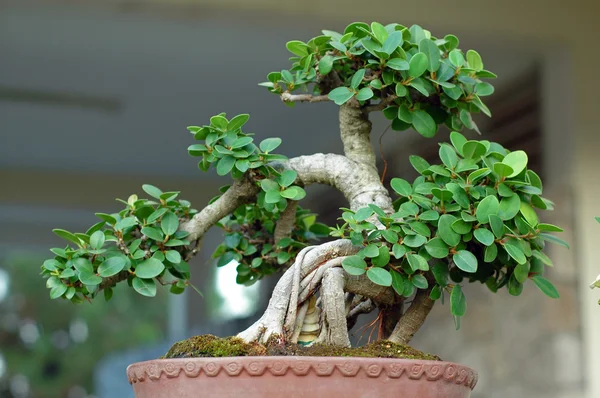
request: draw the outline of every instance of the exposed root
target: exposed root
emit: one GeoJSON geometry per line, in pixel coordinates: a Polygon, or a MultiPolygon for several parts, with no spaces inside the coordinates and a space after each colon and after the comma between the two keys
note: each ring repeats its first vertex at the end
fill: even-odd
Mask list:
{"type": "Polygon", "coordinates": [[[257,341],[265,344],[272,335],[280,335],[292,342],[295,329],[298,307],[302,302],[299,298],[301,280],[331,259],[350,255],[355,253],[359,250],[349,240],[341,239],[320,245],[303,249],[292,266],[286,271],[277,284],[264,314],[257,322],[237,335],[248,342],[257,341]]]}

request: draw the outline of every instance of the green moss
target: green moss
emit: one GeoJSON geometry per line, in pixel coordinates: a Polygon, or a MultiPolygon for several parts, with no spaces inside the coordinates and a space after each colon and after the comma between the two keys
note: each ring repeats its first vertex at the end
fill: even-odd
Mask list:
{"type": "Polygon", "coordinates": [[[163,358],[180,358],[203,357],[222,357],[245,356],[257,356],[266,355],[266,348],[262,345],[258,343],[247,343],[240,338],[236,337],[219,338],[213,335],[200,335],[175,343],[163,358]]]}
{"type": "Polygon", "coordinates": [[[247,343],[241,339],[236,337],[219,338],[212,335],[201,335],[175,343],[163,358],[219,357],[248,356],[315,356],[338,357],[367,357],[440,360],[440,358],[431,354],[424,353],[409,346],[398,344],[383,340],[360,347],[345,348],[318,344],[308,347],[295,344],[285,344],[276,336],[271,338],[266,345],[255,343],[247,343]]]}

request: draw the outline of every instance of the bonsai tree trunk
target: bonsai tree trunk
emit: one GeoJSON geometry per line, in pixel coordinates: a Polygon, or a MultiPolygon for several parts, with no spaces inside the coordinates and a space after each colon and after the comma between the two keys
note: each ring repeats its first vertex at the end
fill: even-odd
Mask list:
{"type": "MultiPolygon", "coordinates": [[[[406,344],[421,326],[433,305],[427,291],[419,291],[406,313],[402,315],[403,301],[390,287],[383,287],[372,282],[364,275],[360,277],[349,275],[340,268],[344,258],[357,253],[360,248],[355,246],[347,238],[304,248],[297,256],[293,264],[283,275],[274,289],[268,306],[263,316],[239,336],[245,340],[265,343],[273,336],[296,343],[301,331],[311,296],[319,292],[322,311],[319,333],[315,341],[331,345],[350,346],[348,332],[349,318],[353,324],[361,310],[379,308],[381,320],[381,337],[406,344]]],[[[366,110],[351,104],[341,105],[339,113],[340,133],[344,148],[344,155],[328,154],[317,154],[293,158],[279,166],[297,171],[299,182],[305,185],[317,183],[330,185],[343,193],[351,209],[355,211],[373,203],[389,214],[393,213],[391,196],[381,182],[376,165],[376,157],[371,144],[371,124],[366,110]]],[[[199,240],[212,225],[244,203],[252,201],[258,192],[256,184],[249,180],[242,180],[237,182],[218,200],[204,209],[184,226],[192,240],[199,240]]],[[[295,223],[289,221],[296,215],[283,213],[276,228],[276,240],[289,235],[295,223]]],[[[374,216],[372,222],[378,223],[374,216]]]]}

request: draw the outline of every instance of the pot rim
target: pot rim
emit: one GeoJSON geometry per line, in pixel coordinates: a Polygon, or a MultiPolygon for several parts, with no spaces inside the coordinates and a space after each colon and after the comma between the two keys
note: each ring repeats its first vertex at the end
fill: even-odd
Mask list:
{"type": "Polygon", "coordinates": [[[275,376],[291,375],[304,376],[311,372],[322,377],[330,376],[336,371],[347,377],[354,377],[361,373],[371,378],[386,377],[396,379],[402,377],[415,380],[424,378],[428,381],[443,381],[455,384],[461,384],[473,390],[477,382],[478,376],[477,372],[471,368],[454,362],[414,359],[406,359],[367,357],[327,357],[305,356],[244,356],[240,357],[216,357],[157,359],[133,363],[127,367],[127,373],[130,384],[147,381],[155,381],[163,378],[177,378],[183,374],[189,378],[222,376],[236,377],[243,372],[251,376],[259,377],[266,373],[275,376]]]}

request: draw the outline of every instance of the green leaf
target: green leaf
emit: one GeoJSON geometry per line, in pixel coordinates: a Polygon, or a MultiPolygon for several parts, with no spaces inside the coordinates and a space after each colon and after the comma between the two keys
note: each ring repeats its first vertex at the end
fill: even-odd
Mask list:
{"type": "Polygon", "coordinates": [[[342,266],[347,273],[351,275],[361,275],[365,273],[367,268],[366,262],[361,258],[355,255],[356,256],[352,256],[345,258],[342,262],[342,266]]]}
{"type": "Polygon", "coordinates": [[[151,239],[156,241],[161,242],[164,240],[164,236],[160,230],[156,228],[152,227],[143,227],[141,230],[142,234],[143,234],[151,239]]]}
{"type": "Polygon", "coordinates": [[[454,316],[461,317],[465,315],[467,309],[466,298],[462,290],[461,286],[457,284],[452,289],[450,297],[450,302],[451,312],[454,316]]]}
{"type": "Polygon", "coordinates": [[[416,248],[420,247],[426,243],[427,242],[427,238],[421,235],[408,235],[403,239],[403,244],[407,246],[412,248],[416,248]]]}
{"type": "Polygon", "coordinates": [[[409,156],[409,161],[413,167],[418,173],[423,174],[423,171],[424,172],[429,169],[430,165],[425,159],[416,155],[413,155],[409,156]]]}
{"type": "Polygon", "coordinates": [[[406,253],[407,251],[406,247],[400,244],[397,243],[392,246],[392,251],[395,258],[398,259],[402,258],[406,253]]]}
{"type": "Polygon", "coordinates": [[[328,98],[338,105],[342,105],[352,98],[354,96],[354,92],[352,91],[347,87],[339,87],[334,89],[328,94],[328,98]]]}
{"type": "Polygon", "coordinates": [[[373,97],[374,95],[373,91],[369,87],[365,87],[358,91],[358,93],[356,95],[356,99],[360,101],[365,101],[373,97]]]}
{"type": "Polygon", "coordinates": [[[413,56],[410,60],[409,65],[409,73],[408,71],[410,77],[415,78],[420,77],[426,71],[429,66],[429,61],[427,55],[423,53],[419,52],[413,56]]]}
{"type": "Polygon", "coordinates": [[[475,239],[486,246],[489,246],[494,243],[494,235],[490,230],[483,228],[479,228],[474,231],[474,235],[475,239]]]}
{"type": "Polygon", "coordinates": [[[382,51],[389,55],[390,55],[402,44],[403,40],[403,36],[401,31],[395,31],[388,35],[387,39],[383,42],[382,51]]]}
{"type": "Polygon", "coordinates": [[[450,169],[454,169],[458,162],[458,157],[454,149],[450,145],[446,144],[441,144],[439,151],[439,156],[442,161],[446,167],[450,169]]]}
{"type": "Polygon", "coordinates": [[[567,248],[568,250],[569,246],[568,243],[567,243],[563,240],[555,236],[545,233],[540,233],[540,237],[545,240],[550,242],[555,243],[567,248]]]}
{"type": "Polygon", "coordinates": [[[435,285],[432,289],[429,296],[431,300],[435,301],[441,298],[442,294],[442,291],[439,285],[435,285]]]}
{"type": "Polygon", "coordinates": [[[500,204],[496,196],[488,196],[479,202],[476,211],[476,216],[478,221],[483,224],[489,222],[489,216],[493,214],[497,214],[500,208],[500,204]]]}
{"type": "Polygon", "coordinates": [[[414,286],[420,289],[427,289],[429,285],[427,279],[421,274],[416,274],[411,277],[411,281],[414,286]]]}
{"type": "Polygon", "coordinates": [[[538,275],[537,275],[532,278],[532,279],[536,286],[546,295],[551,298],[559,298],[559,294],[557,290],[552,283],[548,280],[538,275]]]}
{"type": "Polygon", "coordinates": [[[74,234],[68,231],[61,229],[53,229],[52,232],[56,234],[58,236],[77,245],[77,246],[81,246],[82,245],[82,241],[74,234]]]}
{"type": "Polygon", "coordinates": [[[539,223],[537,226],[537,229],[542,232],[562,232],[565,231],[561,228],[555,225],[543,223],[539,223]]]}
{"type": "Polygon", "coordinates": [[[494,164],[494,171],[500,178],[507,177],[513,173],[514,171],[511,167],[501,162],[498,162],[494,164]]]}
{"type": "Polygon", "coordinates": [[[411,269],[415,272],[419,270],[425,271],[429,271],[429,266],[426,260],[422,256],[415,254],[409,254],[406,256],[411,269]]]}
{"type": "Polygon", "coordinates": [[[374,283],[381,286],[392,286],[392,276],[388,270],[381,268],[370,268],[367,272],[367,277],[374,283]]]}
{"type": "Polygon", "coordinates": [[[379,248],[374,244],[369,244],[362,250],[363,254],[368,257],[373,258],[379,255],[379,248]]]}
{"type": "Polygon", "coordinates": [[[527,154],[523,151],[519,150],[519,151],[510,152],[510,153],[506,155],[502,162],[512,168],[513,172],[507,177],[510,178],[514,177],[520,174],[527,166],[528,160],[527,154]]]}
{"type": "Polygon", "coordinates": [[[450,52],[448,57],[450,61],[454,66],[458,67],[462,67],[464,64],[465,60],[463,55],[461,51],[457,49],[455,49],[450,52]]]}
{"type": "Polygon", "coordinates": [[[393,190],[400,195],[406,197],[411,195],[412,193],[412,185],[405,180],[400,178],[392,178],[390,184],[393,190]]]}
{"type": "Polygon", "coordinates": [[[437,211],[433,210],[428,210],[419,215],[419,219],[421,220],[430,221],[435,221],[439,219],[439,214],[437,211]]]}
{"type": "Polygon", "coordinates": [[[271,190],[265,193],[265,202],[271,204],[278,203],[281,199],[281,195],[279,191],[275,190],[271,190]]]}
{"type": "MultiPolygon", "coordinates": [[[[406,60],[399,58],[392,58],[386,62],[386,66],[394,70],[400,71],[404,71],[409,70],[409,64],[406,60]]],[[[406,89],[401,83],[398,83],[402,88],[403,86],[405,91],[406,89]]],[[[398,84],[396,87],[397,95],[398,95],[398,84]]],[[[405,97],[405,92],[404,95],[399,95],[401,97],[405,97]]],[[[402,91],[401,94],[403,93],[402,91]]]]}
{"type": "Polygon", "coordinates": [[[79,279],[83,284],[91,286],[95,286],[101,283],[102,282],[102,278],[101,277],[96,275],[92,272],[86,270],[79,273],[79,279]]]}
{"type": "Polygon", "coordinates": [[[454,131],[450,133],[450,139],[452,144],[458,153],[462,155],[462,149],[467,140],[462,134],[455,131],[454,131]]]}
{"type": "Polygon", "coordinates": [[[437,129],[437,125],[433,118],[425,111],[421,110],[417,110],[413,112],[412,123],[416,131],[428,139],[436,135],[437,129]]]}
{"type": "Polygon", "coordinates": [[[172,236],[177,230],[179,226],[179,222],[178,218],[175,214],[171,212],[167,212],[162,218],[161,223],[161,228],[165,235],[172,236]]]}
{"type": "Polygon", "coordinates": [[[227,175],[231,171],[235,164],[236,160],[233,156],[227,155],[225,155],[218,161],[216,167],[217,173],[220,177],[221,176],[227,175]]]}
{"type": "Polygon", "coordinates": [[[104,277],[109,277],[117,274],[124,269],[127,264],[127,259],[123,256],[118,256],[110,257],[101,264],[98,268],[98,272],[99,276],[104,277]]]}
{"type": "Polygon", "coordinates": [[[261,180],[260,184],[263,191],[267,192],[270,191],[279,191],[280,187],[278,183],[272,180],[266,178],[262,180],[261,180]]]}
{"type": "Polygon", "coordinates": [[[528,262],[523,263],[525,264],[517,264],[517,265],[514,270],[514,276],[517,281],[522,284],[523,283],[528,279],[530,268],[530,263],[528,262]]]}
{"type": "Polygon", "coordinates": [[[160,196],[163,192],[161,190],[154,186],[149,184],[144,184],[143,186],[142,184],[142,189],[149,195],[154,198],[160,200],[160,196]]]}
{"type": "Polygon", "coordinates": [[[438,225],[438,236],[447,244],[451,247],[454,247],[459,244],[461,238],[459,234],[455,232],[452,228],[452,224],[456,221],[456,217],[448,214],[444,214],[439,218],[438,225]]]}
{"type": "Polygon", "coordinates": [[[504,224],[502,220],[499,216],[495,214],[491,214],[489,217],[489,223],[492,230],[497,239],[501,239],[504,235],[504,224]]]}
{"type": "Polygon", "coordinates": [[[468,209],[471,203],[469,197],[464,189],[459,184],[455,183],[448,183],[445,188],[452,192],[452,197],[456,203],[458,203],[462,208],[468,209]]]}
{"type": "Polygon", "coordinates": [[[453,256],[453,260],[457,267],[465,272],[472,273],[477,272],[478,263],[477,258],[470,252],[466,250],[458,250],[453,256]]]}
{"type": "Polygon", "coordinates": [[[180,263],[182,259],[180,253],[174,250],[170,250],[165,253],[166,259],[170,262],[174,264],[178,264],[180,263]]]}
{"type": "Polygon", "coordinates": [[[278,178],[279,185],[283,187],[287,187],[294,183],[297,177],[297,172],[293,170],[285,170],[278,178]]]}
{"type": "MultiPolygon", "coordinates": [[[[71,263],[76,270],[80,273],[85,272],[93,274],[93,267],[92,263],[87,259],[82,257],[71,260],[71,263]]],[[[69,262],[67,262],[67,267],[69,264],[69,262]]]]}
{"type": "Polygon", "coordinates": [[[463,146],[462,150],[463,152],[463,156],[467,159],[473,159],[477,160],[487,152],[487,148],[483,144],[478,141],[467,141],[463,146]]]}
{"type": "Polygon", "coordinates": [[[484,262],[488,263],[492,262],[497,258],[498,250],[497,245],[495,244],[489,245],[491,246],[486,247],[484,255],[484,262]]]}
{"type": "Polygon", "coordinates": [[[97,249],[95,250],[101,249],[104,244],[105,240],[105,236],[103,231],[95,231],[90,237],[90,245],[92,249],[97,249]]]}
{"type": "Polygon", "coordinates": [[[461,219],[457,219],[452,225],[452,229],[457,233],[463,235],[469,233],[472,229],[472,224],[468,223],[461,219]]]}
{"type": "Polygon", "coordinates": [[[469,182],[473,183],[479,179],[486,176],[492,172],[489,168],[481,168],[483,169],[476,170],[469,174],[468,179],[469,182]]]}
{"type": "Polygon", "coordinates": [[[470,68],[476,70],[474,71],[479,71],[483,70],[484,65],[483,64],[481,57],[476,51],[472,50],[468,50],[466,54],[467,61],[470,68]]]}
{"type": "Polygon", "coordinates": [[[150,258],[143,261],[136,266],[135,271],[135,275],[140,278],[146,279],[155,277],[159,275],[164,271],[165,267],[163,263],[158,260],[154,258],[150,258]]]}
{"type": "Polygon", "coordinates": [[[366,207],[359,209],[355,214],[354,219],[359,222],[363,221],[367,219],[372,216],[374,212],[372,208],[368,207],[366,207]]]}
{"type": "Polygon", "coordinates": [[[282,141],[281,138],[275,137],[273,138],[268,138],[262,141],[259,145],[260,150],[265,153],[269,153],[281,145],[282,141]]]}
{"type": "Polygon", "coordinates": [[[402,296],[404,295],[406,279],[403,275],[397,272],[392,270],[390,273],[392,277],[392,286],[398,295],[402,296]]]}
{"type": "Polygon", "coordinates": [[[399,238],[398,233],[392,230],[381,230],[381,234],[384,239],[388,242],[392,244],[394,244],[398,242],[399,238]]]}
{"type": "Polygon", "coordinates": [[[506,242],[503,246],[506,251],[517,263],[521,264],[525,264],[526,260],[526,256],[525,255],[520,247],[510,242],[506,242]]]}
{"type": "Polygon", "coordinates": [[[502,198],[499,207],[497,215],[503,220],[505,221],[513,219],[519,212],[520,210],[521,201],[518,195],[513,195],[511,196],[502,198]]]}
{"type": "Polygon", "coordinates": [[[449,248],[444,241],[440,238],[433,238],[424,246],[428,254],[435,258],[439,259],[446,258],[449,254],[449,248]]]}
{"type": "Polygon", "coordinates": [[[52,299],[56,299],[60,297],[67,291],[68,287],[65,285],[61,283],[61,284],[54,287],[50,290],[50,298],[52,299]]]}
{"type": "Polygon", "coordinates": [[[431,72],[435,72],[439,69],[441,56],[440,50],[436,44],[430,39],[423,39],[419,44],[419,51],[427,55],[428,63],[427,70],[431,72]]]}
{"type": "Polygon", "coordinates": [[[154,297],[156,294],[156,282],[152,279],[142,279],[138,277],[134,277],[132,281],[132,285],[135,290],[142,295],[149,297],[154,297]]]}
{"type": "Polygon", "coordinates": [[[320,60],[318,65],[319,73],[324,76],[330,73],[333,67],[333,63],[334,59],[331,55],[324,55],[320,60]]]}
{"type": "Polygon", "coordinates": [[[363,79],[366,72],[366,69],[359,69],[353,76],[351,80],[350,87],[353,89],[357,89],[362,82],[363,79]]]}
{"type": "Polygon", "coordinates": [[[303,42],[301,41],[293,40],[295,41],[290,41],[286,43],[286,48],[292,53],[301,57],[307,56],[310,50],[311,52],[311,48],[303,42]]]}
{"type": "Polygon", "coordinates": [[[522,293],[523,289],[523,284],[522,284],[518,282],[513,274],[510,278],[508,282],[508,288],[509,294],[513,295],[514,296],[518,296],[522,293]]]}
{"type": "Polygon", "coordinates": [[[382,44],[385,43],[385,42],[388,37],[388,33],[385,27],[381,24],[377,22],[372,22],[371,25],[371,30],[376,39],[382,44]]]}
{"type": "Polygon", "coordinates": [[[538,217],[534,209],[528,204],[524,202],[521,202],[520,207],[520,211],[523,216],[528,223],[533,227],[535,228],[537,225],[539,221],[538,217]]]}
{"type": "Polygon", "coordinates": [[[415,216],[418,214],[419,210],[419,205],[418,207],[415,203],[409,202],[405,202],[400,206],[400,210],[401,210],[407,213],[408,215],[415,216]]]}
{"type": "Polygon", "coordinates": [[[304,189],[298,186],[291,186],[280,193],[281,196],[285,198],[297,201],[302,200],[306,195],[306,193],[304,189]]]}
{"type": "MultiPolygon", "coordinates": [[[[234,131],[240,128],[244,125],[246,124],[249,119],[250,116],[247,114],[240,114],[231,119],[228,124],[227,129],[231,131],[234,131]]],[[[251,138],[249,137],[243,137],[246,138],[251,138]]]]}
{"type": "Polygon", "coordinates": [[[114,217],[108,214],[102,213],[95,213],[96,216],[109,224],[114,226],[117,221],[116,220],[114,217]]]}
{"type": "Polygon", "coordinates": [[[390,253],[388,248],[385,244],[379,248],[379,255],[376,257],[372,259],[372,264],[377,267],[384,267],[389,263],[390,259],[390,253]]]}

